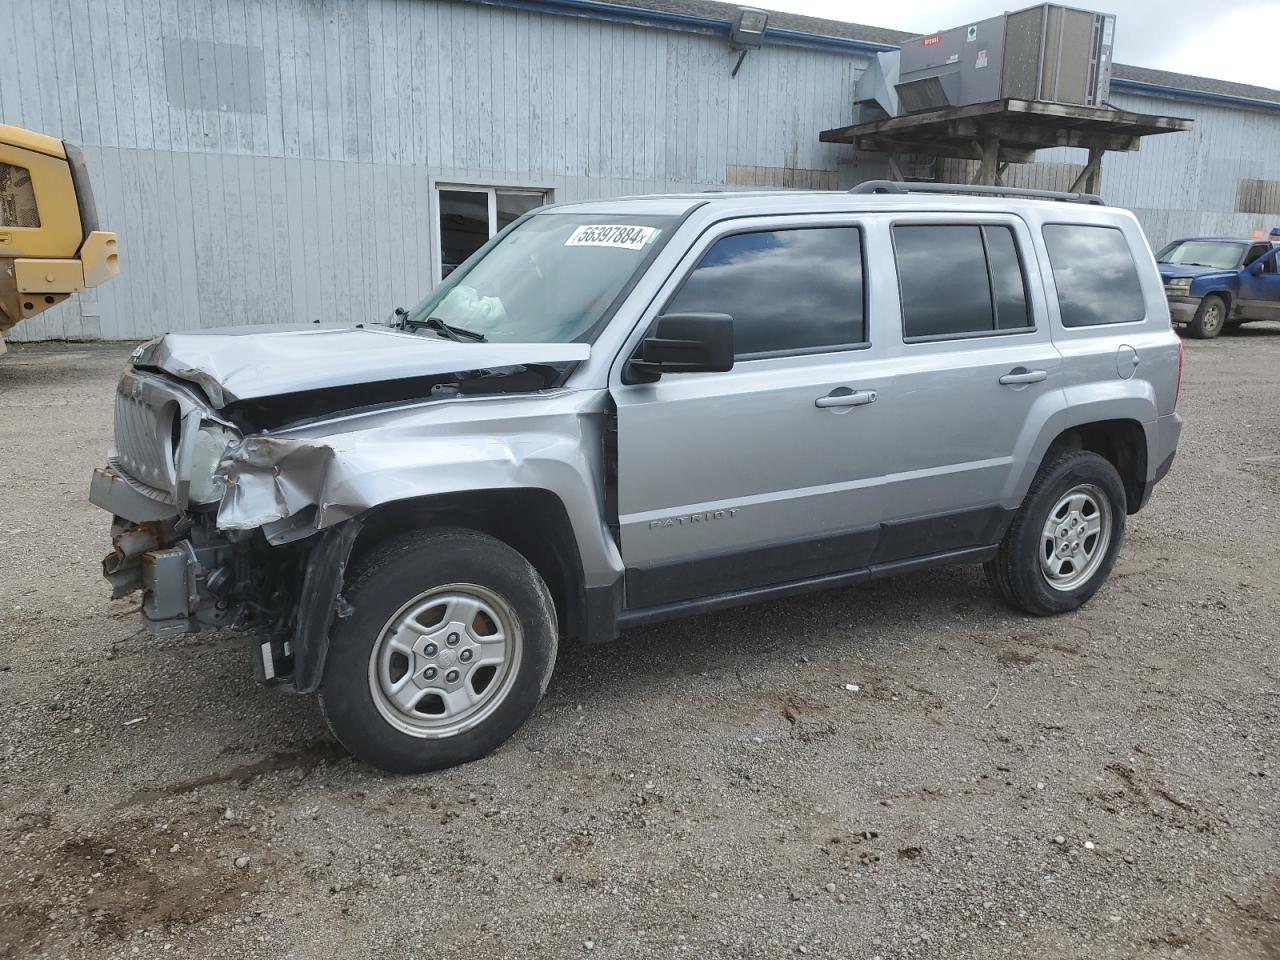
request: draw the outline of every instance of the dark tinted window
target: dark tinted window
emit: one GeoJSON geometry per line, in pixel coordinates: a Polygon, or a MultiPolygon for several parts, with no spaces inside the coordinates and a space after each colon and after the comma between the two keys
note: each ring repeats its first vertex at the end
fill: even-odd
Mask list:
{"type": "Polygon", "coordinates": [[[442,277],[447,277],[462,263],[485,244],[490,237],[487,193],[480,191],[440,190],[439,195],[442,277]]]}
{"type": "Polygon", "coordinates": [[[1030,324],[1024,278],[1013,235],[1008,227],[983,227],[987,246],[987,254],[991,277],[991,286],[995,302],[996,330],[1025,328],[1030,324]]]}
{"type": "Polygon", "coordinates": [[[1144,319],[1146,312],[1135,264],[1122,232],[1116,228],[1095,226],[1051,224],[1042,229],[1053,273],[1063,325],[1070,327],[1126,322],[1144,319]]]}
{"type": "Polygon", "coordinates": [[[739,234],[722,238],[708,251],[669,304],[665,312],[714,312],[732,315],[737,356],[855,344],[865,341],[861,240],[858,228],[835,227],[783,230],[739,234]]]}
{"type": "MultiPolygon", "coordinates": [[[[1246,256],[1244,263],[1245,267],[1251,265],[1271,251],[1271,245],[1268,243],[1264,243],[1253,246],[1246,256]]],[[[1262,273],[1276,273],[1276,258],[1272,257],[1263,262],[1262,273]]]]}
{"type": "Polygon", "coordinates": [[[894,241],[902,303],[905,337],[944,337],[1025,328],[1030,325],[1024,279],[1012,232],[1008,227],[968,225],[908,225],[894,227],[894,241]]]}

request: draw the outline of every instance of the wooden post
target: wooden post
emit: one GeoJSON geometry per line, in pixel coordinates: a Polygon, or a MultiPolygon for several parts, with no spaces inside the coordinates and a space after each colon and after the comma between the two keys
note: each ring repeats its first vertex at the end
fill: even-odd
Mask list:
{"type": "Polygon", "coordinates": [[[1101,188],[1101,164],[1104,153],[1103,147],[1095,147],[1090,149],[1087,167],[1091,172],[1086,187],[1086,192],[1093,194],[1100,194],[1101,188]]]}
{"type": "Polygon", "coordinates": [[[972,185],[998,185],[998,161],[1000,142],[999,138],[991,136],[981,142],[982,157],[980,166],[972,181],[972,185]]]}
{"type": "Polygon", "coordinates": [[[1105,150],[1100,147],[1090,147],[1088,161],[1070,188],[1070,192],[1082,192],[1096,194],[1100,192],[1101,161],[1105,150]]]}

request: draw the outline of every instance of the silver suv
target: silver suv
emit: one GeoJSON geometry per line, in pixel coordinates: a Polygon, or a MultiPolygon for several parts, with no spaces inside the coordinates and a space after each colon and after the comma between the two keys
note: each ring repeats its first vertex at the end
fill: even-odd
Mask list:
{"type": "Polygon", "coordinates": [[[92,479],[91,500],[116,518],[104,569],[117,597],[141,589],[143,623],[159,635],[234,627],[248,630],[258,680],[297,693],[318,692],[333,733],[355,755],[391,771],[422,771],[480,758],[506,740],[529,716],[548,685],[560,641],[608,642],[628,627],[955,562],[980,562],[998,595],[1038,616],[1074,611],[1099,589],[1114,564],[1127,522],[1170,468],[1178,438],[1181,353],[1153,256],[1133,215],[1087,197],[874,182],[847,193],[752,193],[644,197],[548,206],[524,216],[489,241],[418,305],[379,325],[256,327],[169,334],[136,350],[116,396],[115,447],[92,479]]]}

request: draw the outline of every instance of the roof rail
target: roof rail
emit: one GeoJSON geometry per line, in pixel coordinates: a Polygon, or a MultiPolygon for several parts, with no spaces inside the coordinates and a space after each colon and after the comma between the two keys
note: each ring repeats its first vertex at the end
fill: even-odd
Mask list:
{"type": "Polygon", "coordinates": [[[847,192],[857,194],[892,194],[925,193],[967,195],[980,195],[1043,199],[1082,203],[1094,205],[1104,205],[1104,201],[1098,195],[1036,189],[981,185],[972,185],[926,182],[908,182],[884,180],[871,180],[858,184],[847,192]]]}

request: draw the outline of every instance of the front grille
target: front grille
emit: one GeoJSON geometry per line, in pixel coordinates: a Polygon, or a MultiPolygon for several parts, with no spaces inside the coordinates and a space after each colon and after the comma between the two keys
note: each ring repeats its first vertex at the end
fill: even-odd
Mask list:
{"type": "Polygon", "coordinates": [[[178,489],[174,458],[179,427],[180,405],[175,397],[165,395],[154,381],[144,381],[134,371],[129,371],[121,381],[115,404],[115,464],[133,480],[173,497],[178,489]]]}

